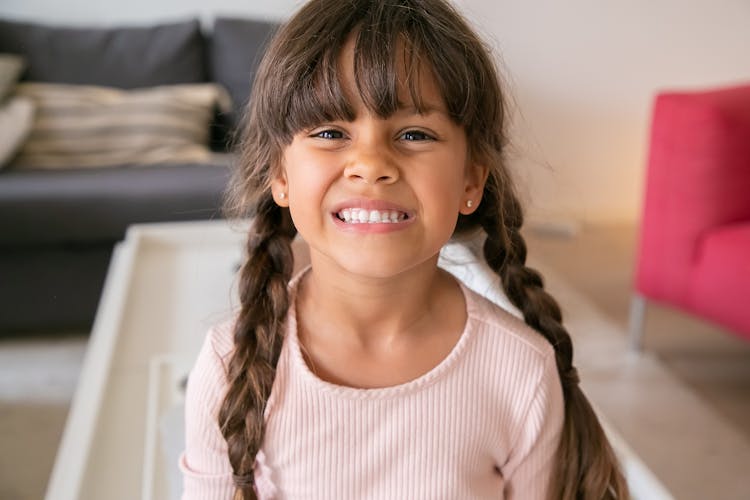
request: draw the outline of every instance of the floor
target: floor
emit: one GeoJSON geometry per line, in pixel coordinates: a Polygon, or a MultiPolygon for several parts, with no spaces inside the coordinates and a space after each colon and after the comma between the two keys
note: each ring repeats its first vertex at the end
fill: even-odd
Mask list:
{"type": "Polygon", "coordinates": [[[80,333],[71,332],[52,338],[36,337],[31,339],[21,338],[0,338],[0,500],[38,500],[44,497],[48,479],[52,469],[83,359],[88,337],[80,333]]]}
{"type": "MultiPolygon", "coordinates": [[[[644,343],[645,350],[654,355],[677,377],[732,425],[750,440],[750,344],[725,330],[683,313],[655,304],[648,304],[646,316],[644,343]]],[[[573,238],[530,230],[525,233],[531,257],[537,259],[589,299],[612,321],[627,331],[634,257],[637,237],[635,227],[630,225],[599,227],[585,227],[573,238]]]]}
{"type": "MultiPolygon", "coordinates": [[[[541,271],[548,274],[550,291],[558,294],[574,342],[584,391],[642,461],[676,499],[728,499],[747,500],[750,496],[750,356],[750,344],[724,330],[665,307],[649,304],[646,316],[645,350],[639,355],[627,350],[627,334],[636,232],[633,226],[585,227],[573,238],[552,232],[528,230],[526,234],[532,263],[538,263],[541,271]]],[[[648,494],[638,498],[655,498],[648,494]]]]}
{"type": "MultiPolygon", "coordinates": [[[[634,359],[610,356],[596,342],[612,331],[623,344],[627,324],[636,230],[631,226],[583,227],[573,238],[551,231],[530,229],[526,231],[531,261],[551,277],[550,288],[554,293],[562,282],[573,289],[560,297],[563,308],[575,308],[571,325],[580,329],[601,330],[601,335],[576,339],[586,389],[600,405],[612,413],[612,421],[661,478],[677,498],[708,498],[694,486],[700,482],[719,482],[710,498],[750,499],[750,489],[746,472],[750,446],[750,344],[718,328],[663,307],[650,306],[647,312],[645,345],[646,355],[634,359]],[[689,424],[700,429],[686,433],[678,424],[670,437],[669,411],[647,412],[633,418],[630,402],[638,399],[645,380],[663,367],[668,371],[671,385],[661,385],[664,399],[676,402],[670,411],[676,414],[692,412],[689,424]],[[586,314],[598,317],[598,323],[584,323],[580,303],[592,304],[597,310],[586,314]],[[703,448],[682,446],[679,440],[695,444],[695,431],[702,436],[703,448]],[[648,430],[661,429],[665,439],[654,439],[648,430]],[[685,469],[682,464],[687,457],[693,469],[685,469]],[[695,461],[689,453],[704,453],[695,461]],[[694,470],[708,475],[692,474],[694,470]],[[627,426],[631,420],[639,424],[627,426]]],[[[86,336],[71,334],[52,340],[0,340],[0,500],[26,500],[43,498],[85,347],[86,336]],[[14,376],[23,378],[25,390],[18,391],[14,376]]],[[[654,384],[650,398],[662,397],[654,384]]]]}

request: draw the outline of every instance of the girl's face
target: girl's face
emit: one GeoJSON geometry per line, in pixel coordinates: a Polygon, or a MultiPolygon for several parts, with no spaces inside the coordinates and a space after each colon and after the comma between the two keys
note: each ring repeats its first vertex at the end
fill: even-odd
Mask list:
{"type": "Polygon", "coordinates": [[[414,107],[405,84],[398,94],[403,106],[389,118],[382,119],[368,110],[359,96],[353,74],[353,50],[351,42],[344,48],[340,63],[342,83],[349,101],[355,107],[356,115],[354,121],[332,121],[298,133],[284,151],[278,177],[271,184],[277,204],[289,207],[295,226],[309,245],[313,262],[324,262],[350,274],[380,278],[393,276],[421,265],[435,265],[437,254],[453,233],[459,213],[470,214],[478,206],[488,169],[470,162],[464,130],[452,121],[430,71],[423,67],[420,72],[419,91],[427,111],[420,115],[414,107]]]}

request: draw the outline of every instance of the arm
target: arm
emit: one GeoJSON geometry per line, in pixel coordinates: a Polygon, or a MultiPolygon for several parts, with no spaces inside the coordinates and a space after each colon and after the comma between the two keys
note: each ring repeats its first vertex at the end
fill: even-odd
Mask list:
{"type": "Polygon", "coordinates": [[[220,330],[212,329],[208,334],[189,377],[186,394],[185,411],[186,446],[179,465],[183,475],[183,500],[199,499],[204,500],[218,499],[226,500],[231,499],[235,490],[232,479],[232,470],[229,462],[226,443],[218,425],[217,416],[226,388],[226,376],[222,360],[216,349],[216,338],[220,330]]]}
{"type": "Polygon", "coordinates": [[[562,391],[554,355],[549,355],[545,361],[545,367],[535,393],[522,420],[508,460],[502,468],[502,473],[506,480],[505,487],[505,499],[547,500],[551,476],[554,469],[564,416],[564,404],[562,391]]]}

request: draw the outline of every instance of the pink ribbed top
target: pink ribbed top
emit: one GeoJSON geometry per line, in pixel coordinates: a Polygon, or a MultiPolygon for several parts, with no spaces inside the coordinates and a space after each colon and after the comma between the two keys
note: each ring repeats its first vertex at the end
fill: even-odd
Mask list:
{"type": "MultiPolygon", "coordinates": [[[[520,320],[462,285],[469,315],[463,334],[449,355],[429,372],[405,384],[380,389],[360,389],[335,385],[321,380],[308,369],[298,344],[294,300],[287,316],[287,332],[266,414],[266,437],[256,460],[256,486],[260,498],[319,499],[545,499],[563,420],[563,397],[552,348],[546,340],[520,320]]],[[[231,499],[234,491],[226,444],[218,428],[217,414],[227,386],[225,366],[233,346],[231,323],[210,330],[189,379],[186,400],[186,448],[179,463],[184,475],[184,499],[231,499]]]]}

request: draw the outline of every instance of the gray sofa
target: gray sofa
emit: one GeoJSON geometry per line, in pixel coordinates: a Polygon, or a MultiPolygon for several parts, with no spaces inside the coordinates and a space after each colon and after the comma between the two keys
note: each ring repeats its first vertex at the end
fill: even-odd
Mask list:
{"type": "MultiPolygon", "coordinates": [[[[13,167],[0,170],[0,333],[89,331],[93,320],[114,244],[123,237],[128,224],[217,218],[229,174],[230,155],[219,156],[210,162],[179,165],[124,165],[111,167],[44,170],[13,167]]],[[[101,29],[57,27],[0,19],[0,53],[20,54],[26,59],[26,69],[21,80],[108,86],[130,89],[183,83],[218,82],[226,88],[233,100],[232,112],[218,113],[211,127],[212,149],[226,152],[240,109],[244,106],[258,60],[276,25],[260,21],[217,17],[209,33],[195,20],[144,27],[113,27],[101,29]]]]}

